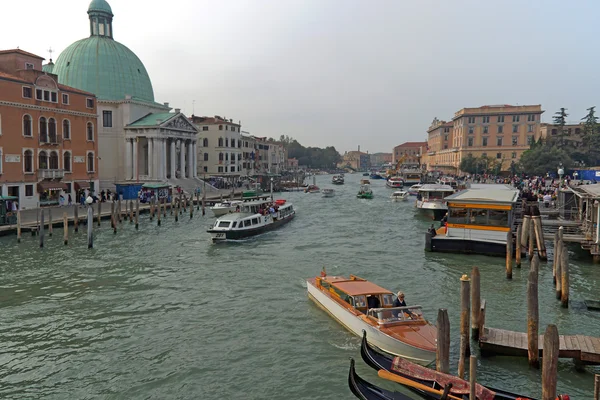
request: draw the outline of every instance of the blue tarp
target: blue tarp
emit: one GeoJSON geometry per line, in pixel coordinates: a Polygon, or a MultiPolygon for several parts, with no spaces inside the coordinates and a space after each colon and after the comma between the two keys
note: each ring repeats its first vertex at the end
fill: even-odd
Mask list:
{"type": "Polygon", "coordinates": [[[116,188],[116,193],[123,196],[123,200],[133,200],[137,199],[138,193],[142,188],[143,183],[134,183],[132,184],[115,184],[116,188]]]}

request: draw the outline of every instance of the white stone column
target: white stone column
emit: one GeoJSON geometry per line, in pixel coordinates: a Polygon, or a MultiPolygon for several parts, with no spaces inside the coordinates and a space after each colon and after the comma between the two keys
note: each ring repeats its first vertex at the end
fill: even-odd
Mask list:
{"type": "Polygon", "coordinates": [[[197,156],[198,158],[197,149],[197,141],[193,141],[192,144],[192,150],[193,168],[192,177],[195,178],[197,178],[197,156]]]}
{"type": "Polygon", "coordinates": [[[162,150],[161,145],[162,147],[162,141],[159,137],[154,140],[154,150],[155,162],[155,166],[153,170],[155,179],[161,179],[161,175],[162,155],[162,150]]]}
{"type": "Polygon", "coordinates": [[[180,164],[179,162],[180,176],[181,178],[185,178],[185,146],[184,142],[180,139],[179,141],[178,139],[178,146],[180,150],[180,164]]]}
{"type": "Polygon", "coordinates": [[[148,171],[147,172],[149,179],[153,179],[154,154],[154,139],[150,138],[147,138],[148,147],[147,152],[148,171]]]}
{"type": "Polygon", "coordinates": [[[132,150],[133,145],[131,139],[126,139],[125,160],[125,178],[126,180],[133,179],[133,173],[132,154],[133,148],[132,150]]]}
{"type": "Polygon", "coordinates": [[[132,177],[133,180],[137,180],[138,174],[139,161],[138,160],[138,146],[139,144],[137,138],[132,140],[132,151],[133,155],[132,158],[133,162],[132,177]]]}
{"type": "Polygon", "coordinates": [[[162,148],[162,157],[163,161],[162,168],[162,175],[164,180],[167,180],[168,173],[167,164],[167,138],[164,138],[161,148],[162,148]]]}
{"type": "Polygon", "coordinates": [[[188,155],[187,159],[188,169],[187,178],[192,178],[193,176],[193,153],[192,155],[193,149],[192,143],[190,140],[187,145],[187,151],[188,155]]]}
{"type": "Polygon", "coordinates": [[[175,179],[176,177],[176,151],[175,140],[171,138],[171,144],[170,148],[171,158],[170,168],[171,174],[171,179],[175,179]]]}

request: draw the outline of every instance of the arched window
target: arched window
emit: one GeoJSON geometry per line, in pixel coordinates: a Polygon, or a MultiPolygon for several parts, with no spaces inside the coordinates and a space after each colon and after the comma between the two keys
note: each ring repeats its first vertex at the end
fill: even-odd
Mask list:
{"type": "Polygon", "coordinates": [[[204,161],[208,161],[209,159],[209,155],[208,153],[204,153],[204,161]]]}
{"type": "Polygon", "coordinates": [[[47,128],[47,122],[45,118],[46,117],[41,117],[39,121],[39,128],[40,142],[46,142],[48,141],[47,128]]]}
{"type": "Polygon", "coordinates": [[[71,172],[71,153],[69,152],[65,152],[63,156],[63,167],[66,172],[71,172]]]}
{"type": "Polygon", "coordinates": [[[229,140],[227,137],[225,140],[225,147],[229,147],[229,140]]]}
{"type": "Polygon", "coordinates": [[[66,119],[64,120],[63,121],[63,139],[70,139],[70,121],[66,119]]]}
{"type": "Polygon", "coordinates": [[[89,152],[87,156],[87,172],[94,172],[94,154],[95,153],[89,152]]]}
{"type": "Polygon", "coordinates": [[[56,151],[52,151],[50,154],[49,161],[49,169],[58,169],[59,167],[59,160],[58,155],[56,151]]]}
{"type": "Polygon", "coordinates": [[[57,141],[57,131],[56,122],[54,118],[50,118],[48,121],[48,125],[49,141],[51,143],[56,143],[57,141]]]}
{"type": "Polygon", "coordinates": [[[46,152],[45,151],[41,151],[40,153],[39,151],[38,162],[39,166],[37,167],[40,169],[48,169],[48,156],[46,152]]]}
{"type": "Polygon", "coordinates": [[[33,152],[30,150],[26,150],[24,153],[24,172],[29,173],[33,172],[33,152]]]}
{"type": "Polygon", "coordinates": [[[92,123],[88,121],[87,126],[87,140],[89,141],[93,141],[94,139],[94,128],[92,123]]]}
{"type": "Polygon", "coordinates": [[[225,160],[228,161],[229,159],[229,153],[225,153],[225,160]]]}
{"type": "Polygon", "coordinates": [[[205,138],[203,140],[203,147],[208,147],[208,140],[209,139],[205,138]]]}
{"type": "Polygon", "coordinates": [[[232,138],[231,141],[231,147],[235,147],[236,146],[235,139],[232,138]]]}
{"type": "Polygon", "coordinates": [[[219,161],[223,161],[223,153],[219,153],[219,161]]]}
{"type": "Polygon", "coordinates": [[[223,130],[223,126],[221,125],[219,125],[219,130],[223,130]]]}
{"type": "Polygon", "coordinates": [[[223,147],[223,138],[219,138],[218,143],[218,147],[223,147]]]}
{"type": "Polygon", "coordinates": [[[23,135],[26,136],[31,137],[32,135],[32,121],[31,116],[27,115],[24,115],[23,120],[23,135]]]}

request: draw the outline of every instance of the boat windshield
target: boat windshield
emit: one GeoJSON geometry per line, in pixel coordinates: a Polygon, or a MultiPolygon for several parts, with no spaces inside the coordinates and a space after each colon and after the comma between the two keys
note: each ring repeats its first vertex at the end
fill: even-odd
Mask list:
{"type": "Polygon", "coordinates": [[[394,323],[421,320],[423,319],[422,306],[409,306],[407,307],[379,308],[373,308],[368,310],[368,316],[375,318],[380,325],[390,324],[394,323]]]}

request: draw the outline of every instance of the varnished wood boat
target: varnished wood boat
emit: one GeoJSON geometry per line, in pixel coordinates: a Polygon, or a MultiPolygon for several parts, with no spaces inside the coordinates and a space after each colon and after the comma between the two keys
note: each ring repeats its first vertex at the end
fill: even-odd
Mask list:
{"type": "MultiPolygon", "coordinates": [[[[361,345],[361,356],[366,364],[377,370],[383,370],[387,371],[416,383],[438,390],[443,390],[448,383],[452,384],[450,394],[460,398],[464,397],[468,399],[469,391],[469,382],[454,376],[443,374],[431,369],[420,366],[403,359],[389,355],[377,350],[367,342],[367,334],[363,332],[363,337],[361,345]]],[[[504,400],[529,399],[529,397],[512,393],[498,389],[485,387],[481,385],[477,385],[477,398],[480,400],[504,400]]],[[[406,385],[407,387],[424,398],[434,400],[440,399],[439,395],[427,392],[423,390],[417,389],[413,386],[406,385]]]]}
{"type": "Polygon", "coordinates": [[[366,381],[356,374],[355,367],[355,363],[354,359],[351,359],[348,381],[350,389],[357,398],[363,400],[412,400],[412,398],[402,393],[389,391],[378,387],[366,381]]]}
{"type": "Polygon", "coordinates": [[[348,278],[340,276],[328,276],[324,272],[321,276],[307,280],[308,297],[350,331],[360,337],[365,329],[369,334],[369,342],[382,350],[395,355],[399,355],[421,365],[427,365],[435,360],[437,329],[424,318],[420,306],[398,307],[393,306],[394,296],[392,292],[364,279],[352,275],[348,278]]]}
{"type": "Polygon", "coordinates": [[[584,301],[588,310],[593,310],[600,311],[600,301],[598,300],[585,299],[584,301]]]}

